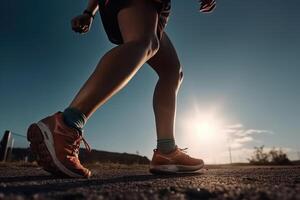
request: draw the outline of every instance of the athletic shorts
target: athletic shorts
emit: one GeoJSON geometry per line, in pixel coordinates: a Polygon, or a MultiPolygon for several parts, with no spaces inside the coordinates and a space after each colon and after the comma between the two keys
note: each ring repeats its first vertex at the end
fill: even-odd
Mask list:
{"type": "MultiPolygon", "coordinates": [[[[123,43],[123,39],[119,28],[117,16],[119,11],[123,8],[124,8],[130,5],[130,0],[99,0],[99,10],[101,17],[102,23],[109,40],[113,43],[116,44],[121,44],[123,43]]],[[[159,18],[158,20],[157,33],[159,40],[162,38],[162,35],[167,24],[170,13],[171,7],[171,0],[151,0],[157,10],[159,18]]]]}

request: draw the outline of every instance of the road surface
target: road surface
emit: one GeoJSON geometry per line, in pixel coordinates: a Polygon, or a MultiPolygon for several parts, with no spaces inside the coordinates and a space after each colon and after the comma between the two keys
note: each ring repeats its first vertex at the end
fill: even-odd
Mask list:
{"type": "Polygon", "coordinates": [[[5,164],[0,164],[0,199],[92,199],[171,199],[264,199],[262,200],[274,199],[283,200],[288,199],[292,200],[296,199],[300,199],[300,166],[272,167],[232,166],[221,166],[207,167],[199,173],[195,174],[167,175],[151,175],[147,170],[146,166],[95,165],[92,168],[94,175],[91,179],[59,179],[51,176],[38,167],[30,165],[25,166],[18,164],[11,165],[5,164]]]}

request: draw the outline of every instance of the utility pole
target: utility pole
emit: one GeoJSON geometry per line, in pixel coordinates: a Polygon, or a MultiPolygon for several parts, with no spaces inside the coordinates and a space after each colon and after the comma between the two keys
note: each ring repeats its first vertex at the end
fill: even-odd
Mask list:
{"type": "Polygon", "coordinates": [[[232,163],[232,154],[231,143],[231,139],[229,134],[227,134],[227,139],[228,147],[229,159],[231,165],[232,163]]]}
{"type": "Polygon", "coordinates": [[[232,157],[231,146],[229,144],[228,150],[229,152],[230,164],[232,164],[232,157]]]}

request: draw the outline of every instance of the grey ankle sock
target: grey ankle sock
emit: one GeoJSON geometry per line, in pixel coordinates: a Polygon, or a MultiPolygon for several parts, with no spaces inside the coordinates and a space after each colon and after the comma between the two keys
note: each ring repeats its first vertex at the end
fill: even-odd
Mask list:
{"type": "Polygon", "coordinates": [[[70,127],[74,128],[80,131],[81,131],[85,124],[87,120],[86,116],[80,111],[74,108],[69,107],[65,109],[63,113],[63,118],[66,125],[70,127]]]}
{"type": "Polygon", "coordinates": [[[157,142],[157,148],[161,153],[166,154],[170,153],[171,152],[176,149],[176,147],[175,140],[173,139],[158,139],[157,142]]]}

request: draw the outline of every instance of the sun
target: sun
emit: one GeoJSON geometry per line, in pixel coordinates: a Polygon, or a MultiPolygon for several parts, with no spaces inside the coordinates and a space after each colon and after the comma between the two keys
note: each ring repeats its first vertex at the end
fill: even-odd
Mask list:
{"type": "Polygon", "coordinates": [[[222,130],[222,122],[218,119],[213,116],[209,115],[206,115],[202,116],[197,116],[192,123],[193,123],[192,128],[193,126],[193,131],[195,135],[196,138],[207,142],[216,142],[212,140],[218,139],[217,138],[218,136],[222,130]]]}
{"type": "Polygon", "coordinates": [[[193,108],[195,109],[189,111],[184,118],[185,119],[184,121],[185,129],[191,133],[195,136],[205,140],[209,139],[213,139],[213,137],[217,137],[217,136],[223,129],[224,123],[224,118],[221,114],[219,107],[220,106],[213,105],[215,106],[207,106],[199,107],[199,105],[195,104],[193,108]]]}
{"type": "Polygon", "coordinates": [[[193,115],[187,120],[186,121],[186,126],[189,132],[193,134],[194,139],[196,139],[196,141],[204,141],[207,143],[215,143],[223,132],[223,120],[214,113],[212,112],[205,112],[201,113],[197,113],[193,115]]]}
{"type": "Polygon", "coordinates": [[[191,154],[203,158],[209,163],[222,162],[227,161],[222,154],[225,152],[227,156],[228,142],[227,135],[225,129],[227,122],[221,112],[217,109],[200,108],[202,109],[196,109],[191,111],[187,114],[182,122],[182,130],[184,130],[184,135],[182,135],[182,140],[183,138],[185,144],[191,148],[191,154]]]}

